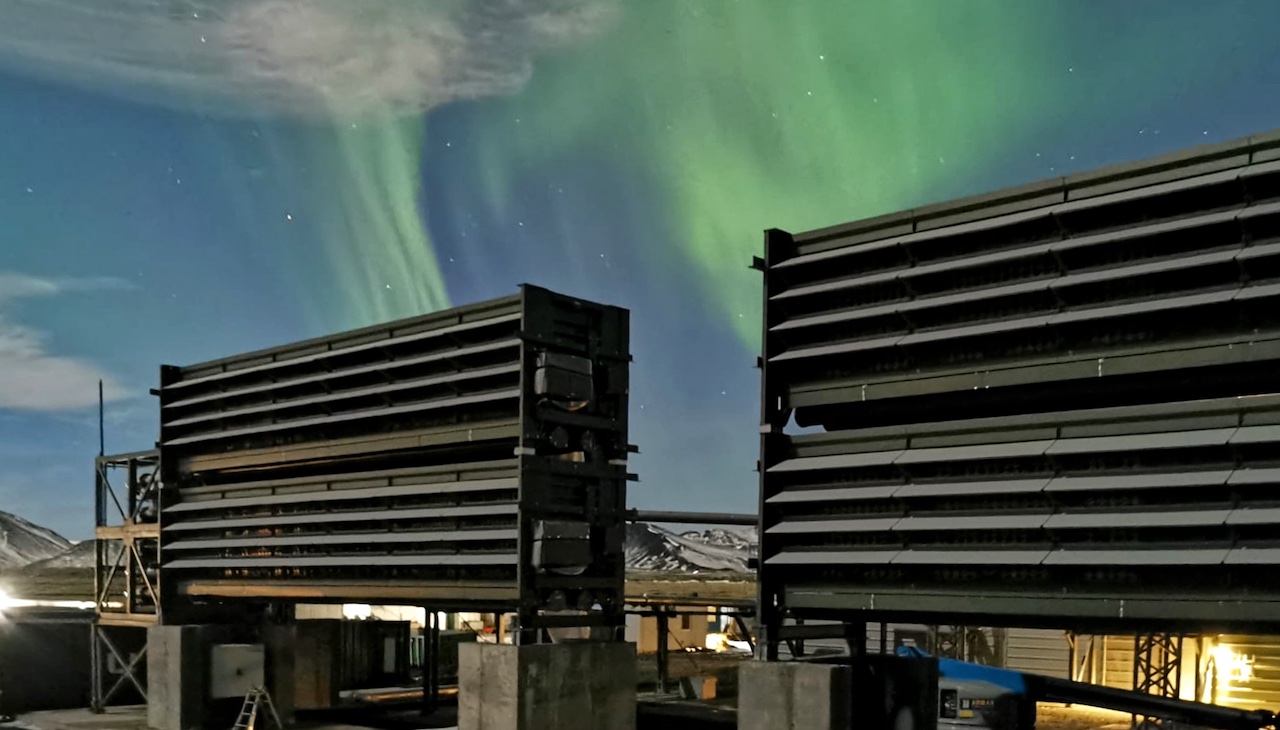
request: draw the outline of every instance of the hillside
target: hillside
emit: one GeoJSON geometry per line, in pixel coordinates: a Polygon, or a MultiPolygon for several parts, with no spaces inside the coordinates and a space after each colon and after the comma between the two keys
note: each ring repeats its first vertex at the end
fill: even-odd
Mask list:
{"type": "MultiPolygon", "coordinates": [[[[626,563],[629,571],[685,575],[724,573],[749,573],[748,562],[756,541],[753,529],[732,530],[716,529],[678,533],[652,524],[637,523],[628,525],[626,539],[626,563]]],[[[77,571],[90,572],[94,566],[94,540],[73,544],[55,533],[9,514],[0,512],[0,528],[5,536],[0,548],[0,572],[30,576],[77,571]]]]}
{"type": "Polygon", "coordinates": [[[10,513],[0,511],[0,571],[12,570],[24,567],[32,563],[52,558],[71,549],[72,543],[65,538],[51,530],[41,527],[10,513]]]}
{"type": "Polygon", "coordinates": [[[636,523],[628,525],[626,541],[626,562],[628,570],[663,573],[693,574],[710,573],[746,573],[755,540],[754,530],[748,528],[740,531],[717,529],[695,532],[676,533],[652,524],[636,523]]]}
{"type": "MultiPolygon", "coordinates": [[[[95,566],[95,540],[85,540],[71,546],[59,554],[29,563],[22,568],[23,573],[36,573],[54,571],[83,570],[93,570],[95,566]]],[[[112,542],[108,544],[113,560],[121,551],[120,543],[112,542]]]]}

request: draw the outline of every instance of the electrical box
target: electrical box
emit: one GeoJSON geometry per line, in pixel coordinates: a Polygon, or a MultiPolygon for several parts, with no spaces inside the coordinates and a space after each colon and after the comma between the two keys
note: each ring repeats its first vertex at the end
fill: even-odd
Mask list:
{"type": "Polygon", "coordinates": [[[211,647],[210,652],[209,690],[211,699],[242,698],[253,689],[265,685],[265,652],[262,644],[218,644],[211,647]]]}

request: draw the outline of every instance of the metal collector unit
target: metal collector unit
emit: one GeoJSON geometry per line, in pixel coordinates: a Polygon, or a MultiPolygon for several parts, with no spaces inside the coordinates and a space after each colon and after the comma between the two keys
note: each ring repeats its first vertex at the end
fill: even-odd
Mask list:
{"type": "Polygon", "coordinates": [[[189,367],[162,367],[160,390],[162,490],[161,578],[165,622],[194,601],[377,602],[430,606],[434,610],[515,611],[524,630],[555,625],[620,625],[623,619],[623,546],[628,445],[629,313],[622,309],[574,299],[526,285],[519,295],[189,367]]]}
{"type": "Polygon", "coordinates": [[[1280,389],[1280,135],[1274,134],[802,234],[766,233],[764,338],[762,366],[761,511],[761,609],[768,653],[776,655],[778,641],[832,630],[785,625],[787,617],[866,621],[889,615],[935,622],[1166,631],[1169,627],[1280,626],[1280,590],[1273,578],[1280,559],[1280,417],[1275,394],[1280,389]],[[799,426],[822,426],[827,433],[792,435],[784,431],[793,416],[799,426]]]}

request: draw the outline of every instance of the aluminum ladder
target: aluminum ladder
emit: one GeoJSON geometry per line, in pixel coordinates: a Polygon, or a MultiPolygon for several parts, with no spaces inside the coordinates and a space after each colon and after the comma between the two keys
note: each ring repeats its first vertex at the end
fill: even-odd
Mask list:
{"type": "Polygon", "coordinates": [[[243,705],[232,730],[257,730],[257,722],[260,711],[264,708],[269,712],[269,718],[273,721],[276,728],[283,730],[284,726],[267,690],[260,686],[252,689],[246,694],[243,705]]]}

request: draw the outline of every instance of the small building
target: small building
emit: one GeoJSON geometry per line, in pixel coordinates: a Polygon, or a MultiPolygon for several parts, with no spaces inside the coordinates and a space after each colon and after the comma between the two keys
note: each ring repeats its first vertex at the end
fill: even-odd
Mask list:
{"type": "MultiPolygon", "coordinates": [[[[716,613],[704,607],[685,607],[673,609],[678,615],[668,617],[667,649],[671,651],[682,651],[706,648],[708,634],[716,632],[719,628],[716,613]]],[[[628,615],[626,626],[626,641],[636,643],[638,654],[653,654],[658,652],[659,633],[658,618],[653,615],[628,615]]]]}

